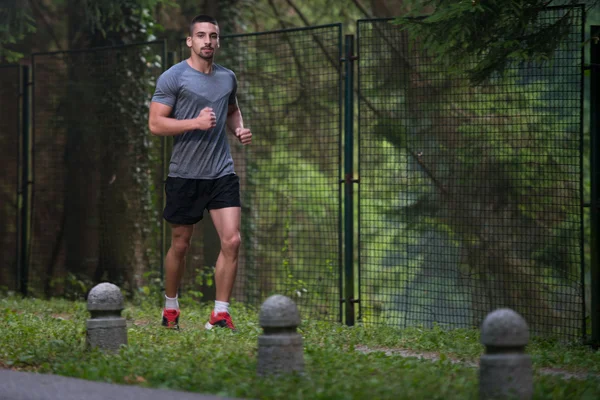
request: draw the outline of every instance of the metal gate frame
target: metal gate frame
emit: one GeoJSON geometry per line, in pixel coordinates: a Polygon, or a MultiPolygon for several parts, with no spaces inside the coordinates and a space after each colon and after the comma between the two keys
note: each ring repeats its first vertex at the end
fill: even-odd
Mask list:
{"type": "MultiPolygon", "coordinates": [[[[353,155],[345,157],[345,184],[346,188],[344,201],[346,213],[344,218],[345,228],[345,264],[344,273],[345,291],[342,300],[345,304],[345,324],[354,326],[356,315],[354,304],[361,304],[362,283],[361,274],[360,218],[358,222],[358,257],[357,266],[353,264],[354,247],[352,238],[354,220],[350,210],[354,210],[353,200],[354,184],[360,187],[360,177],[354,174],[353,155]],[[355,294],[355,275],[357,275],[357,290],[355,294]]],[[[598,187],[600,180],[600,139],[598,113],[592,113],[591,117],[592,121],[591,136],[592,168],[592,261],[591,265],[592,279],[592,339],[596,346],[600,346],[600,192],[598,187]]],[[[585,52],[582,52],[581,69],[580,136],[583,144],[584,106],[584,69],[592,69],[591,110],[597,109],[599,101],[600,81],[598,65],[600,65],[600,46],[597,39],[593,48],[591,66],[585,67],[584,62],[585,52]]],[[[354,108],[352,95],[353,91],[349,90],[345,100],[346,117],[345,132],[345,145],[353,149],[353,116],[349,115],[354,108]]],[[[360,44],[355,56],[352,38],[347,37],[346,46],[346,88],[352,88],[353,74],[353,61],[360,57],[360,44]]],[[[581,286],[582,311],[581,320],[581,337],[585,340],[586,330],[585,269],[583,239],[580,248],[581,270],[580,274],[581,286]]],[[[575,6],[567,7],[555,6],[548,9],[581,8],[583,21],[581,32],[581,42],[585,42],[585,10],[583,6],[575,6]]],[[[583,210],[591,204],[584,201],[580,209],[581,237],[584,237],[583,210]]],[[[583,148],[581,149],[580,182],[581,197],[583,200],[583,148]]],[[[363,22],[392,19],[368,19],[357,22],[363,22]]],[[[360,189],[358,193],[358,212],[360,215],[360,189]]],[[[360,97],[360,76],[358,76],[359,86],[356,90],[360,97]]],[[[357,27],[357,41],[360,42],[359,31],[357,27]]],[[[593,27],[594,31],[600,27],[593,27]]],[[[358,157],[360,160],[360,148],[358,157]]]]}
{"type": "MultiPolygon", "coordinates": [[[[591,26],[591,50],[590,65],[584,68],[590,71],[590,161],[591,199],[589,203],[590,211],[591,239],[590,243],[591,255],[591,263],[590,267],[591,277],[591,333],[590,344],[596,349],[600,348],[600,111],[600,26],[591,26]]],[[[585,318],[584,320],[584,336],[585,332],[585,318]]]]}
{"type": "MultiPolygon", "coordinates": [[[[21,126],[22,134],[22,142],[20,151],[21,179],[19,187],[20,191],[19,235],[19,261],[17,266],[19,273],[19,290],[23,296],[27,296],[29,292],[29,268],[31,260],[33,212],[35,191],[35,123],[35,57],[51,55],[93,52],[134,47],[155,44],[162,44],[161,65],[162,71],[165,72],[167,61],[167,39],[156,40],[111,46],[104,46],[91,48],[57,51],[32,53],[30,57],[30,67],[22,66],[22,122],[21,126]]],[[[166,229],[163,219],[160,220],[162,235],[160,249],[162,262],[159,266],[161,281],[164,273],[164,261],[166,253],[166,229]]],[[[167,165],[165,160],[166,148],[166,138],[162,138],[163,159],[161,168],[163,172],[163,181],[166,176],[167,165]]],[[[161,200],[164,207],[165,197],[161,191],[161,200]]]]}

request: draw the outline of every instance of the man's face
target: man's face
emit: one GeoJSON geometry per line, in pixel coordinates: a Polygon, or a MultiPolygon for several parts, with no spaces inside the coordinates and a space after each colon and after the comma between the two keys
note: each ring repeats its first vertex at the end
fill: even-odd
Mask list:
{"type": "Polygon", "coordinates": [[[207,60],[212,60],[216,50],[219,46],[219,27],[211,23],[204,22],[194,24],[193,32],[192,36],[187,38],[187,44],[193,52],[203,59],[207,60]]]}

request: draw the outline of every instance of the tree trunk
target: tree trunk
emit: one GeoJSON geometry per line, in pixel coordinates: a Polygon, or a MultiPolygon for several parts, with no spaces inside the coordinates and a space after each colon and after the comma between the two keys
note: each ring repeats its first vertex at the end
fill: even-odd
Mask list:
{"type": "Polygon", "coordinates": [[[408,10],[408,6],[404,4],[404,0],[371,0],[371,6],[373,17],[378,18],[385,18],[396,17],[404,15],[408,10]]]}
{"type": "Polygon", "coordinates": [[[3,173],[3,182],[0,186],[0,231],[0,254],[3,254],[3,264],[0,268],[0,288],[5,287],[11,290],[16,290],[18,286],[17,277],[17,245],[19,241],[17,237],[18,231],[17,227],[18,203],[17,193],[18,171],[19,138],[21,134],[19,130],[19,67],[2,69],[2,81],[0,87],[0,148],[3,152],[0,162],[0,169],[3,173]]]}

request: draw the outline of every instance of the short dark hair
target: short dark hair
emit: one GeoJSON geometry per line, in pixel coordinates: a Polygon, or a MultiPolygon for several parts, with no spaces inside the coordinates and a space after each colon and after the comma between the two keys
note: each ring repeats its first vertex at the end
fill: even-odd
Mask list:
{"type": "Polygon", "coordinates": [[[218,26],[217,20],[211,16],[202,14],[203,15],[198,15],[194,17],[189,26],[189,32],[191,37],[193,34],[193,29],[195,24],[197,23],[201,23],[206,22],[211,23],[217,26],[218,26]]]}

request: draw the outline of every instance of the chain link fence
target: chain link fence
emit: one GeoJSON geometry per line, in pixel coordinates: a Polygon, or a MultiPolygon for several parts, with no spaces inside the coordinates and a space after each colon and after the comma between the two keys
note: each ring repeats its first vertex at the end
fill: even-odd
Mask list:
{"type": "Polygon", "coordinates": [[[149,271],[159,271],[162,260],[162,220],[163,140],[150,135],[146,124],[150,97],[157,77],[162,72],[165,47],[163,42],[118,47],[33,55],[33,185],[32,224],[28,286],[30,294],[68,296],[84,292],[93,283],[108,279],[128,291],[138,288],[149,271]]]}
{"type": "MultiPolygon", "coordinates": [[[[238,100],[246,125],[253,131],[253,143],[243,148],[231,134],[230,141],[236,172],[240,176],[242,200],[242,246],[239,269],[233,298],[258,307],[270,294],[284,294],[294,299],[305,314],[323,320],[340,321],[340,224],[341,76],[340,71],[341,25],[326,26],[253,34],[223,36],[217,62],[235,71],[238,81],[238,100]]],[[[206,291],[206,277],[210,278],[218,252],[218,236],[206,218],[200,223],[204,226],[193,239],[187,264],[204,267],[188,269],[183,285],[184,293],[206,291]]],[[[181,42],[180,58],[189,58],[189,49],[181,42]]]]}
{"type": "Polygon", "coordinates": [[[501,307],[512,307],[525,317],[535,334],[580,338],[584,319],[582,261],[582,56],[583,8],[554,8],[544,12],[537,24],[544,27],[562,18],[571,18],[573,31],[562,45],[551,62],[512,63],[503,78],[495,77],[480,85],[472,86],[464,75],[451,75],[417,42],[409,40],[405,32],[384,20],[358,22],[359,67],[360,182],[360,319],[366,323],[383,323],[401,327],[414,326],[477,327],[489,311],[501,307]]]}

